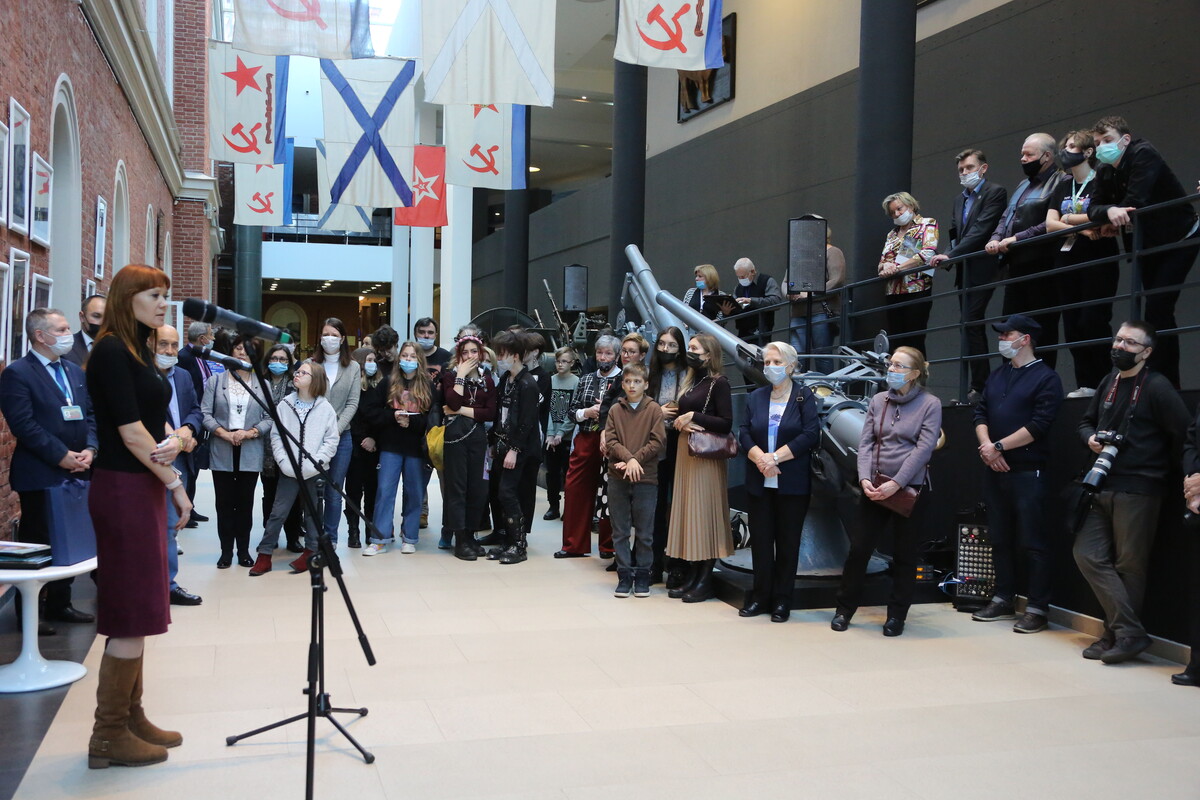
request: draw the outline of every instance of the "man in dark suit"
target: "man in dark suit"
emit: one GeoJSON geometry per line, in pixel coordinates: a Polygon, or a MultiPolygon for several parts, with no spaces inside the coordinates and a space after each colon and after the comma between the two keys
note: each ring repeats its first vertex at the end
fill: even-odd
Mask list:
{"type": "MultiPolygon", "coordinates": [[[[189,374],[177,366],[179,349],[179,334],[174,327],[164,326],[157,329],[155,337],[156,364],[171,384],[172,394],[168,407],[168,433],[179,437],[181,451],[173,463],[181,473],[181,479],[187,484],[191,480],[192,452],[196,445],[198,432],[202,430],[202,416],[199,401],[189,374]]],[[[168,502],[167,524],[165,532],[168,561],[170,603],[174,605],[200,605],[202,598],[189,592],[177,583],[178,563],[177,525],[178,517],[173,504],[168,502]]]]}
{"type": "MultiPolygon", "coordinates": [[[[956,156],[959,178],[964,191],[956,198],[949,228],[951,248],[944,254],[937,255],[930,261],[933,267],[948,260],[983,250],[1007,206],[1008,194],[1005,188],[987,180],[988,163],[984,153],[977,149],[966,149],[956,156]]],[[[956,263],[956,288],[986,287],[961,295],[961,321],[963,325],[984,319],[994,290],[992,284],[997,278],[999,262],[995,256],[985,255],[956,263]]],[[[969,361],[970,377],[968,399],[976,402],[981,396],[990,368],[989,358],[969,361]]],[[[970,357],[989,353],[986,331],[982,325],[972,325],[966,329],[967,353],[970,357]]]]}
{"type": "Polygon", "coordinates": [[[105,311],[106,301],[102,295],[91,295],[85,299],[79,313],[80,321],[80,330],[74,334],[72,349],[62,357],[78,366],[83,366],[90,351],[94,339],[98,335],[105,311]]]}
{"type": "MultiPolygon", "coordinates": [[[[28,314],[24,328],[32,351],[0,372],[0,408],[16,440],[9,475],[10,486],[19,494],[22,513],[20,532],[23,541],[50,544],[46,491],[72,478],[88,478],[97,445],[96,425],[82,369],[62,358],[74,344],[69,324],[61,310],[38,308],[28,314]]],[[[94,616],[75,610],[71,604],[71,578],[50,583],[46,586],[42,619],[74,623],[94,623],[94,616]]],[[[43,624],[40,634],[54,634],[53,628],[43,624]]]]}
{"type": "MultiPolygon", "coordinates": [[[[200,399],[203,395],[205,382],[215,371],[203,357],[204,353],[211,348],[213,341],[213,333],[211,325],[199,321],[190,323],[187,330],[188,346],[178,348],[178,368],[182,369],[192,379],[194,396],[200,399]]],[[[207,467],[207,436],[201,427],[197,434],[197,448],[191,453],[189,478],[186,482],[188,498],[193,501],[199,471],[207,467]]],[[[206,522],[210,519],[194,508],[185,527],[194,529],[201,522],[206,522]]]]}

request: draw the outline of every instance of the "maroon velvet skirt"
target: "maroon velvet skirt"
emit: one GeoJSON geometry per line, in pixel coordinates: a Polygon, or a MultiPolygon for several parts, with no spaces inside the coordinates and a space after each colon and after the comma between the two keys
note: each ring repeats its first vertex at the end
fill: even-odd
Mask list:
{"type": "Polygon", "coordinates": [[[97,630],[99,634],[118,638],[147,636],[165,633],[170,622],[166,526],[166,492],[161,481],[150,472],[134,473],[97,469],[93,471],[89,495],[89,509],[96,535],[98,568],[96,574],[97,596],[97,630]]]}

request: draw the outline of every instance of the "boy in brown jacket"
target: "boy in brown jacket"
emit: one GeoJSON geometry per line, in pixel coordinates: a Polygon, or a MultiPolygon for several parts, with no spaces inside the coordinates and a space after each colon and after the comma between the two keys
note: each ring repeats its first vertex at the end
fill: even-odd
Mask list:
{"type": "Polygon", "coordinates": [[[628,597],[631,591],[638,597],[649,597],[652,541],[657,494],[657,464],[666,441],[662,408],[646,394],[647,372],[643,364],[632,364],[623,368],[622,385],[624,396],[609,412],[604,434],[604,440],[609,466],[608,500],[619,582],[614,593],[616,597],[628,597]],[[631,527],[636,533],[636,540],[631,550],[631,527]]]}

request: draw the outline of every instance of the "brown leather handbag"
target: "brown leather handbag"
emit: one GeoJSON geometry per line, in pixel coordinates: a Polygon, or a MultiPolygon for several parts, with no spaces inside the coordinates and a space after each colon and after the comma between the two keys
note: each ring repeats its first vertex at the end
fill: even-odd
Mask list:
{"type": "MultiPolygon", "coordinates": [[[[910,518],[920,494],[920,489],[909,486],[901,486],[896,492],[889,497],[881,500],[872,501],[903,517],[910,518]]],[[[888,481],[893,480],[890,476],[885,475],[878,470],[883,430],[883,424],[890,399],[885,399],[884,409],[880,416],[880,425],[876,440],[875,456],[876,466],[872,483],[877,487],[888,481]]]]}
{"type": "MultiPolygon", "coordinates": [[[[688,451],[691,456],[698,458],[714,460],[726,460],[735,457],[738,453],[738,445],[733,433],[719,434],[707,431],[689,432],[688,441],[688,451]]],[[[710,378],[710,388],[701,413],[706,413],[716,380],[710,378]]]]}

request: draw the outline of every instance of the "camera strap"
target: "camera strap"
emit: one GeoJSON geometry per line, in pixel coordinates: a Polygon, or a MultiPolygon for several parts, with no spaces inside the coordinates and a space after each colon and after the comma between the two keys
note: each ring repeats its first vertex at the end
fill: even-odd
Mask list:
{"type": "MultiPolygon", "coordinates": [[[[1140,393],[1149,373],[1149,368],[1143,368],[1132,390],[1129,407],[1124,419],[1121,424],[1118,432],[1124,436],[1130,424],[1140,398],[1140,393]]],[[[1115,402],[1121,377],[1119,373],[1115,373],[1114,379],[1102,404],[1106,410],[1111,410],[1115,402]]],[[[1109,419],[1106,423],[1098,426],[1098,430],[1109,430],[1113,420],[1109,419]]]]}

